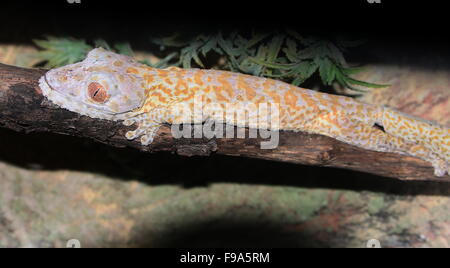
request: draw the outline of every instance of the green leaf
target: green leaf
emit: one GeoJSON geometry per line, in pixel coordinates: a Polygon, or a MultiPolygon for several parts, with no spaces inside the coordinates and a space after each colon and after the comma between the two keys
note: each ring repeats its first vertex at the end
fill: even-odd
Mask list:
{"type": "Polygon", "coordinates": [[[210,38],[201,48],[200,50],[203,56],[206,56],[208,52],[209,52],[215,48],[216,46],[217,48],[217,40],[214,38],[210,38]]]}
{"type": "Polygon", "coordinates": [[[114,45],[114,49],[120,54],[126,55],[129,56],[133,56],[133,52],[129,43],[128,42],[124,42],[122,43],[118,43],[114,45]]]}
{"type": "Polygon", "coordinates": [[[245,49],[248,49],[256,45],[262,41],[262,40],[266,38],[271,34],[267,33],[265,34],[253,34],[251,39],[247,41],[245,45],[245,49]]]}
{"type": "Polygon", "coordinates": [[[160,50],[164,50],[167,47],[176,47],[180,48],[184,47],[188,45],[188,43],[187,41],[183,41],[179,39],[179,34],[177,33],[170,36],[165,37],[161,38],[155,37],[150,39],[151,42],[160,46],[160,50]]]}
{"type": "Polygon", "coordinates": [[[43,50],[37,53],[37,57],[42,60],[47,62],[45,67],[50,68],[60,67],[61,66],[74,63],[83,60],[87,54],[92,48],[91,46],[86,44],[85,40],[79,40],[71,38],[65,38],[47,37],[47,40],[33,40],[34,43],[43,50]]]}
{"type": "Polygon", "coordinates": [[[342,71],[344,74],[349,75],[356,74],[367,70],[367,67],[355,67],[351,68],[343,68],[342,71]]]}
{"type": "Polygon", "coordinates": [[[293,40],[289,38],[286,41],[286,46],[287,47],[283,48],[283,52],[284,52],[288,60],[292,62],[297,62],[302,60],[298,57],[297,43],[293,40]]]}
{"type": "Polygon", "coordinates": [[[366,82],[359,80],[348,77],[344,77],[345,81],[349,83],[350,84],[358,85],[360,86],[372,88],[383,88],[388,87],[391,85],[385,84],[378,84],[366,82]]]}
{"type": "Polygon", "coordinates": [[[333,69],[334,67],[331,61],[327,58],[319,58],[316,62],[318,63],[319,67],[319,74],[321,78],[325,85],[331,85],[331,84],[335,77],[335,72],[333,69]]]}
{"type": "Polygon", "coordinates": [[[225,53],[229,55],[234,57],[239,56],[239,52],[233,48],[233,45],[232,40],[225,40],[222,35],[223,34],[219,32],[217,42],[218,40],[218,45],[223,49],[225,53]]]}
{"type": "Polygon", "coordinates": [[[248,58],[252,61],[262,66],[268,67],[276,69],[280,69],[289,70],[292,66],[292,64],[282,64],[270,62],[266,62],[260,59],[256,58],[248,58]]]}
{"type": "Polygon", "coordinates": [[[268,50],[267,61],[272,62],[274,62],[277,58],[284,40],[284,37],[280,35],[278,35],[274,37],[269,44],[267,50],[268,50]]]}
{"type": "Polygon", "coordinates": [[[299,76],[293,80],[292,83],[294,86],[298,86],[304,82],[305,80],[306,79],[302,79],[304,78],[299,76]]]}
{"type": "Polygon", "coordinates": [[[184,48],[181,50],[180,61],[184,69],[185,68],[191,68],[191,63],[193,59],[198,65],[199,65],[203,67],[203,64],[198,56],[198,53],[200,46],[201,48],[202,42],[198,40],[194,42],[193,42],[188,46],[184,48]]]}

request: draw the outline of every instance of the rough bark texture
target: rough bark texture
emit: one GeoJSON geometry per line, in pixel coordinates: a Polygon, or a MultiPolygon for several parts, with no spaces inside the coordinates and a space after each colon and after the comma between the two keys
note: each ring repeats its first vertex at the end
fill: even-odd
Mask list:
{"type": "Polygon", "coordinates": [[[301,164],[343,168],[361,171],[387,177],[397,178],[403,180],[429,180],[450,181],[450,175],[440,178],[433,176],[433,168],[428,163],[418,159],[397,154],[376,152],[364,150],[321,135],[315,135],[299,132],[281,132],[279,145],[276,149],[270,150],[260,149],[260,144],[263,139],[236,139],[176,139],[172,137],[170,127],[166,126],[162,127],[151,146],[143,147],[138,140],[130,141],[125,138],[125,133],[134,127],[125,127],[119,122],[95,119],[80,115],[58,107],[47,100],[43,97],[38,85],[38,80],[45,70],[37,69],[26,69],[0,64],[0,126],[18,131],[31,132],[44,131],[82,137],[88,137],[103,143],[118,147],[132,147],[142,151],[154,152],[159,151],[171,151],[185,156],[208,155],[212,153],[255,158],[301,164]]]}

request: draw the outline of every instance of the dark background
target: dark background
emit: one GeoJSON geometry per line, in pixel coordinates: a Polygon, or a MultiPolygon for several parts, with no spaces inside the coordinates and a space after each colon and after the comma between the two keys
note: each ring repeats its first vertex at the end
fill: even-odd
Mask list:
{"type": "Polygon", "coordinates": [[[273,1],[185,1],[99,0],[81,0],[80,4],[70,4],[65,0],[39,1],[10,1],[2,1],[1,8],[2,12],[0,28],[2,35],[1,40],[7,42],[5,33],[15,33],[15,38],[26,40],[29,36],[38,37],[44,34],[64,33],[76,37],[102,36],[127,40],[143,38],[145,32],[196,31],[236,30],[255,29],[263,30],[290,27],[305,33],[309,32],[317,34],[344,33],[395,42],[409,41],[427,43],[448,41],[448,12],[444,1],[417,1],[384,0],[379,4],[369,4],[367,0],[325,1],[321,0],[273,1]]]}

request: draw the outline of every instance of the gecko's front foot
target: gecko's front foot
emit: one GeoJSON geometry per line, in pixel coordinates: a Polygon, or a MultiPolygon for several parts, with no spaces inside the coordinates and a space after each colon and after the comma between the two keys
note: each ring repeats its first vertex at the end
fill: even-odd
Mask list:
{"type": "Polygon", "coordinates": [[[139,129],[132,131],[128,131],[125,136],[129,140],[133,140],[139,137],[140,137],[141,144],[144,146],[146,146],[152,143],[157,132],[159,128],[160,127],[151,127],[153,128],[144,129],[146,130],[139,129]]]}
{"type": "Polygon", "coordinates": [[[160,124],[150,121],[143,120],[139,120],[139,118],[134,118],[132,119],[128,119],[123,122],[124,126],[130,126],[134,124],[136,122],[138,123],[138,127],[134,130],[132,131],[128,131],[125,135],[128,140],[133,140],[140,137],[141,145],[146,146],[152,143],[155,136],[160,126],[160,124]]]}

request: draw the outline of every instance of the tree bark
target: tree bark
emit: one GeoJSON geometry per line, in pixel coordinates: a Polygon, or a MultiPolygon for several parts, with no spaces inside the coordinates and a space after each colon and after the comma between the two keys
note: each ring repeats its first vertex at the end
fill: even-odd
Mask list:
{"type": "Polygon", "coordinates": [[[390,153],[384,153],[365,150],[346,144],[325,136],[299,132],[281,131],[279,135],[279,146],[275,149],[260,149],[260,143],[266,139],[256,138],[248,138],[248,128],[244,139],[234,138],[183,138],[177,139],[172,137],[170,126],[162,126],[151,146],[142,146],[138,139],[130,141],[125,138],[125,132],[132,130],[135,126],[127,127],[118,122],[91,118],[60,108],[49,101],[43,96],[38,84],[38,79],[47,71],[40,69],[28,69],[0,64],[0,126],[22,132],[50,132],[82,137],[88,137],[100,142],[117,147],[132,147],[145,152],[170,151],[187,156],[201,155],[205,156],[215,153],[227,155],[255,158],[299,164],[341,168],[350,169],[403,180],[425,180],[450,181],[450,176],[440,177],[435,177],[431,165],[424,161],[416,158],[390,153]]]}

